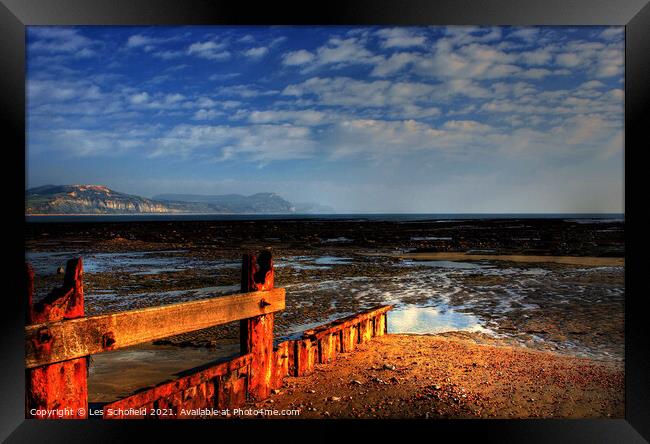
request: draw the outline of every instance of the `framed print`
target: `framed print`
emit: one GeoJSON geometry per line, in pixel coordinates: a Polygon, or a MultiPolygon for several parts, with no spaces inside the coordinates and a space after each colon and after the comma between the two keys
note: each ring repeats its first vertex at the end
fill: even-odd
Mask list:
{"type": "Polygon", "coordinates": [[[192,430],[307,434],[344,425],[380,433],[398,427],[499,441],[643,442],[648,439],[648,337],[643,319],[646,207],[625,191],[646,189],[641,172],[648,104],[649,7],[644,0],[618,2],[335,2],[304,8],[273,4],[257,6],[227,2],[55,2],[2,0],[2,97],[10,194],[11,296],[5,299],[2,436],[12,442],[128,438],[134,429],[184,437],[192,430]]]}

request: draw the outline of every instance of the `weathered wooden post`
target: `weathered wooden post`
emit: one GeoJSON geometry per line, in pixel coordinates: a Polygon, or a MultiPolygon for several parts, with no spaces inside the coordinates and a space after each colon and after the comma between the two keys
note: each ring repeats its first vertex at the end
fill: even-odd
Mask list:
{"type": "MultiPolygon", "coordinates": [[[[274,314],[270,313],[240,321],[240,345],[242,354],[251,353],[252,358],[248,392],[251,398],[255,400],[262,400],[269,396],[271,387],[273,368],[273,342],[274,314]]],[[[259,255],[247,254],[243,255],[241,282],[241,292],[262,291],[267,291],[274,288],[274,273],[272,256],[270,251],[264,250],[259,255]]],[[[263,298],[260,304],[268,304],[263,298]]]]}
{"type": "MultiPolygon", "coordinates": [[[[26,370],[26,417],[42,419],[86,419],[88,414],[87,377],[87,357],[82,357],[26,370]]],[[[27,324],[38,324],[82,317],[84,316],[84,300],[82,279],[83,267],[81,257],[67,261],[63,286],[55,289],[42,300],[36,303],[33,302],[33,285],[34,273],[30,266],[26,264],[27,286],[27,324]]],[[[53,339],[45,324],[32,341],[32,346],[45,352],[51,348],[53,339]]]]}

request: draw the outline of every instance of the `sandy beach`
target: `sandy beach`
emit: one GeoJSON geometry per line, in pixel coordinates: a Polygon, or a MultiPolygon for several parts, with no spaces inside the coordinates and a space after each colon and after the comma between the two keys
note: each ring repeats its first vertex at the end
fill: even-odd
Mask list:
{"type": "Polygon", "coordinates": [[[489,339],[464,335],[451,334],[440,336],[418,335],[388,335],[360,345],[353,353],[340,355],[332,364],[318,364],[315,374],[304,377],[287,377],[283,387],[267,400],[254,406],[272,409],[301,409],[298,418],[591,418],[624,418],[624,379],[622,363],[570,357],[518,347],[500,345],[489,339]]]}

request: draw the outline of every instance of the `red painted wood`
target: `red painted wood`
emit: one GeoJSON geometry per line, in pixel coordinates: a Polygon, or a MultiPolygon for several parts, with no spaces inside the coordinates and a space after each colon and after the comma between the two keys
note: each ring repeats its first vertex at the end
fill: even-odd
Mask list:
{"type": "Polygon", "coordinates": [[[252,355],[244,355],[225,362],[219,363],[202,368],[190,374],[169,382],[162,383],[153,388],[141,391],[122,399],[115,401],[104,406],[104,419],[135,419],[154,416],[160,419],[191,419],[192,415],[181,415],[181,409],[190,409],[214,407],[219,409],[239,407],[245,403],[246,397],[246,388],[252,355]],[[137,413],[143,408],[148,414],[148,407],[152,406],[162,410],[167,409],[173,411],[171,415],[141,415],[137,413]]]}
{"type": "MultiPolygon", "coordinates": [[[[261,400],[269,397],[273,378],[273,338],[274,314],[267,314],[240,321],[240,346],[242,354],[251,353],[253,357],[248,388],[248,395],[255,400],[261,400]]],[[[243,256],[242,267],[241,292],[260,291],[266,291],[274,288],[274,272],[272,254],[267,250],[263,250],[259,255],[247,254],[243,256]]]]}
{"type": "MultiPolygon", "coordinates": [[[[26,417],[42,419],[86,419],[88,414],[87,373],[87,357],[71,360],[26,370],[26,417]]],[[[32,324],[84,317],[84,301],[82,277],[83,273],[82,258],[68,260],[66,267],[63,286],[55,289],[39,302],[33,301],[33,271],[27,265],[27,323],[32,324]]],[[[45,329],[35,340],[34,346],[45,349],[52,346],[52,339],[45,329]]]]}

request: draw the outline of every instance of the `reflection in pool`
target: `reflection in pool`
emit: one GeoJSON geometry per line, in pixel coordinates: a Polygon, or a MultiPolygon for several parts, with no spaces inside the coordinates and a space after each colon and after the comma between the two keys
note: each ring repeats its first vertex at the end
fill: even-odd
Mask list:
{"type": "Polygon", "coordinates": [[[480,325],[478,318],[472,314],[455,311],[451,309],[445,309],[430,307],[409,306],[402,308],[397,308],[389,312],[387,316],[388,328],[388,333],[414,333],[419,334],[434,333],[438,333],[457,330],[490,333],[489,330],[480,325]]]}

